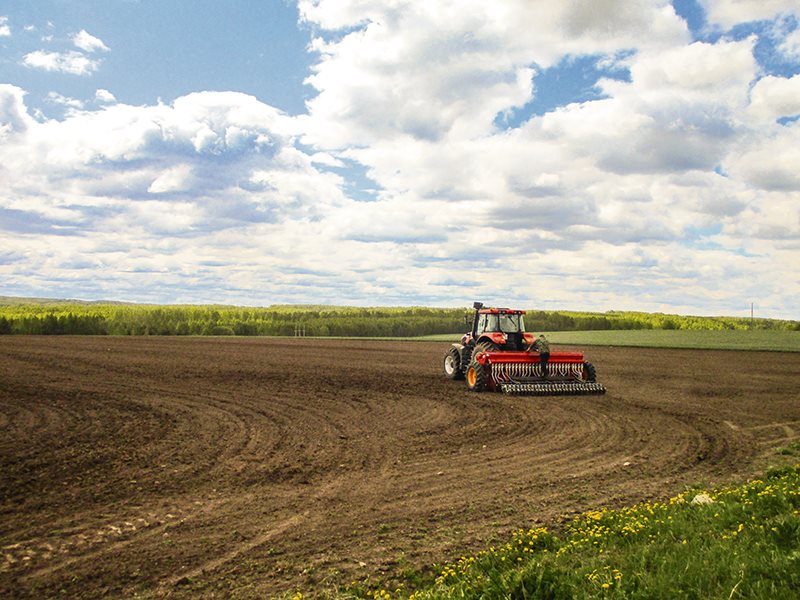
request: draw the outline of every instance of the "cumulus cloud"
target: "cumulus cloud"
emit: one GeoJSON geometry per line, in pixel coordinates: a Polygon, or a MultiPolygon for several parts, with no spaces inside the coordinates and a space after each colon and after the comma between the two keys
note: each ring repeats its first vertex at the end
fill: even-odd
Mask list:
{"type": "MultiPolygon", "coordinates": [[[[414,260],[431,268],[441,259],[454,268],[469,267],[491,286],[496,275],[465,258],[480,255],[482,266],[502,266],[543,279],[541,288],[554,297],[585,280],[578,272],[594,273],[591,297],[603,307],[600,279],[613,283],[635,276],[639,284],[630,287],[631,298],[707,276],[726,277],[733,263],[757,279],[756,260],[741,258],[758,243],[750,238],[722,248],[722,230],[745,218],[765,225],[753,231],[770,232],[774,209],[763,205],[749,189],[795,189],[790,130],[764,137],[752,120],[791,110],[793,89],[761,83],[749,91],[760,70],[754,55],[755,38],[691,43],[686,25],[668,3],[566,3],[508,2],[476,5],[308,1],[299,3],[303,19],[324,31],[312,45],[321,57],[308,80],[320,93],[308,103],[307,140],[362,164],[380,189],[376,203],[337,227],[341,238],[381,246],[388,243],[417,249],[414,260]],[[503,133],[495,130],[495,115],[535,99],[532,76],[570,56],[594,56],[628,70],[628,79],[599,81],[600,99],[560,107],[503,133]],[[771,169],[752,168],[752,160],[776,151],[771,169]],[[595,251],[600,258],[618,253],[620,261],[586,260],[595,251]]],[[[789,5],[750,6],[734,19],[770,18],[789,5]]],[[[723,284],[715,290],[692,292],[714,303],[727,296],[723,284]]]]}
{"type": "Polygon", "coordinates": [[[23,58],[23,64],[28,67],[53,72],[60,72],[82,76],[89,75],[95,72],[99,69],[100,64],[99,60],[92,59],[80,52],[75,51],[61,52],[51,52],[42,50],[38,50],[26,54],[23,58]]]}
{"type": "Polygon", "coordinates": [[[788,117],[800,115],[800,75],[796,75],[790,78],[767,76],[759,80],[753,87],[751,91],[751,100],[749,108],[750,114],[762,119],[773,120],[782,117],[788,117]]]}
{"type": "Polygon", "coordinates": [[[78,99],[66,97],[56,92],[49,92],[46,98],[48,102],[64,106],[71,109],[84,109],[84,103],[78,99]]]}
{"type": "Polygon", "coordinates": [[[8,23],[8,17],[4,16],[0,16],[0,37],[11,37],[11,29],[8,23]]]}
{"type": "Polygon", "coordinates": [[[664,48],[689,39],[685,25],[668,2],[606,0],[593,3],[559,3],[512,0],[498,4],[477,1],[429,3],[408,2],[378,3],[314,1],[299,2],[302,19],[322,28],[356,28],[334,39],[317,38],[311,46],[321,56],[307,82],[320,92],[308,104],[313,123],[309,140],[330,147],[352,144],[359,145],[398,134],[434,141],[445,135],[471,137],[490,131],[497,113],[521,105],[532,99],[533,66],[546,67],[556,64],[567,54],[614,54],[635,45],[653,49],[664,48]]]}
{"type": "Polygon", "coordinates": [[[279,294],[297,293],[308,276],[281,272],[289,268],[309,271],[340,256],[345,265],[344,251],[332,250],[320,235],[324,212],[343,201],[341,177],[316,170],[311,156],[292,147],[296,127],[290,118],[249,96],[235,93],[199,93],[180,98],[170,105],[140,106],[117,104],[95,111],[74,111],[61,120],[38,122],[28,116],[21,90],[6,85],[0,89],[0,122],[7,133],[0,147],[0,171],[6,188],[0,202],[0,215],[18,215],[0,234],[5,246],[17,249],[28,259],[0,265],[7,290],[50,284],[50,288],[85,279],[80,293],[105,297],[152,298],[148,287],[154,283],[174,301],[202,301],[209,287],[227,291],[216,298],[233,302],[242,289],[280,290],[279,294]],[[36,224],[35,239],[20,228],[25,224],[36,224]]]}
{"type": "Polygon", "coordinates": [[[114,95],[109,91],[105,89],[97,89],[95,95],[95,101],[106,104],[109,103],[115,103],[116,99],[114,95]]]}
{"type": "Polygon", "coordinates": [[[183,164],[185,165],[178,165],[162,171],[150,185],[147,190],[149,193],[158,194],[169,192],[184,191],[191,188],[192,166],[183,164]]]}
{"type": "Polygon", "coordinates": [[[800,28],[798,28],[787,34],[778,46],[779,51],[789,60],[800,61],[800,28]]]}
{"type": "Polygon", "coordinates": [[[179,98],[171,105],[136,107],[117,103],[97,111],[80,110],[80,104],[54,94],[52,100],[73,106],[63,120],[36,121],[29,116],[21,90],[12,86],[0,87],[0,121],[6,142],[0,150],[0,159],[8,175],[5,205],[11,209],[29,210],[77,223],[97,218],[99,227],[132,209],[127,207],[156,198],[161,202],[175,201],[195,205],[194,217],[208,219],[200,228],[211,230],[243,222],[314,218],[341,200],[340,177],[316,170],[313,157],[293,148],[294,124],[290,118],[250,96],[237,93],[197,93],[179,98]],[[34,208],[23,200],[29,194],[40,195],[42,204],[34,208]]]}
{"type": "Polygon", "coordinates": [[[796,0],[698,0],[706,12],[710,23],[718,24],[728,29],[740,23],[762,20],[770,20],[781,14],[796,14],[800,12],[796,0]]]}
{"type": "Polygon", "coordinates": [[[345,168],[345,163],[331,154],[326,152],[318,152],[311,156],[311,159],[313,163],[330,167],[345,168]]]}
{"type": "MultiPolygon", "coordinates": [[[[740,143],[724,162],[729,172],[755,187],[767,190],[782,190],[800,193],[800,173],[797,168],[800,160],[800,126],[794,122],[791,126],[776,128],[771,135],[748,143],[740,143]]],[[[770,212],[775,206],[765,207],[764,211],[770,212]]],[[[795,212],[800,219],[800,212],[795,212]]],[[[796,203],[796,198],[792,201],[796,203]]]]}
{"type": "Polygon", "coordinates": [[[751,38],[738,42],[721,41],[715,44],[699,42],[654,53],[641,54],[631,65],[631,74],[637,85],[652,95],[669,94],[673,96],[691,94],[703,97],[712,89],[723,96],[723,101],[727,101],[730,94],[741,96],[741,87],[746,85],[752,80],[757,65],[752,55],[752,50],[755,39],[751,38]]]}
{"type": "Polygon", "coordinates": [[[25,91],[20,88],[9,84],[0,84],[0,137],[25,133],[35,122],[33,118],[29,115],[24,102],[25,91]]]}
{"type": "MultiPolygon", "coordinates": [[[[0,205],[8,219],[36,228],[37,236],[5,232],[15,258],[0,270],[12,289],[34,289],[60,277],[86,281],[77,265],[90,265],[93,295],[169,301],[280,302],[314,301],[367,304],[461,304],[480,297],[533,308],[634,309],[713,313],[736,313],[744,290],[758,292],[763,311],[798,317],[800,285],[796,275],[800,228],[798,164],[797,77],[765,77],[754,55],[758,38],[694,41],[669,1],[550,2],[522,0],[421,3],[401,0],[300,0],[301,19],[315,32],[310,48],[317,59],[307,79],[316,91],[304,115],[292,118],[248,95],[231,92],[197,92],[168,103],[137,107],[117,102],[107,90],[96,90],[94,104],[76,105],[60,119],[33,119],[20,88],[0,85],[0,173],[7,184],[0,205]],[[534,85],[537,72],[567,66],[575,57],[616,68],[597,82],[594,99],[568,101],[540,115],[525,112],[544,90],[534,85]],[[514,113],[514,124],[500,129],[497,115],[514,113]]],[[[709,18],[718,25],[780,14],[787,4],[722,2],[709,18]]]]}
{"type": "Polygon", "coordinates": [[[86,52],[91,53],[98,51],[109,51],[109,49],[102,40],[90,34],[85,30],[82,30],[72,36],[72,43],[78,48],[86,52]]]}

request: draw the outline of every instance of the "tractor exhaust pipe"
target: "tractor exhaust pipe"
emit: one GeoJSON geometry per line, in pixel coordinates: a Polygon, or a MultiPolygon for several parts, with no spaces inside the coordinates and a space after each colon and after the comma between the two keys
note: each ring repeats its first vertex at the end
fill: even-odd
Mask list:
{"type": "Polygon", "coordinates": [[[473,307],[475,311],[473,319],[472,328],[472,333],[474,337],[477,332],[478,315],[480,310],[484,307],[484,303],[475,301],[473,304],[473,307]]]}

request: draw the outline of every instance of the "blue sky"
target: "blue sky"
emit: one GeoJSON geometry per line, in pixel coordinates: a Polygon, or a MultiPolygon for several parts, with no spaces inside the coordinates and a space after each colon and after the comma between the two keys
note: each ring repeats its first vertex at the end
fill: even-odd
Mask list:
{"type": "Polygon", "coordinates": [[[0,3],[0,281],[0,294],[151,302],[302,303],[459,306],[475,300],[544,309],[641,310],[701,314],[748,314],[751,301],[761,316],[800,319],[800,10],[794,0],[599,0],[571,3],[519,0],[424,3],[396,0],[214,1],[210,0],[42,0],[0,3]]]}
{"type": "MultiPolygon", "coordinates": [[[[94,0],[39,0],[30,3],[10,2],[1,12],[21,30],[3,44],[2,73],[6,79],[41,97],[56,88],[64,95],[72,97],[92,97],[96,88],[113,89],[118,101],[134,105],[166,102],[195,91],[212,90],[220,91],[233,90],[256,96],[262,101],[292,114],[303,113],[305,99],[313,93],[302,84],[313,58],[305,51],[310,39],[310,28],[299,26],[297,6],[287,2],[254,0],[229,3],[216,0],[169,0],[162,2],[142,0],[113,0],[109,2],[94,0]],[[101,54],[102,66],[88,78],[28,68],[20,61],[20,55],[43,48],[42,37],[53,37],[45,46],[53,51],[75,50],[70,37],[81,30],[89,30],[90,34],[114,46],[101,54]]],[[[44,102],[37,108],[49,110],[44,102]]]]}

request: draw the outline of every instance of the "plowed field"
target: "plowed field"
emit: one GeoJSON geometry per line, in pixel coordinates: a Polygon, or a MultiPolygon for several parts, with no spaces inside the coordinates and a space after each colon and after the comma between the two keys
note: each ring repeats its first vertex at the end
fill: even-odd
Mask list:
{"type": "Polygon", "coordinates": [[[258,597],[300,588],[307,590],[427,565],[481,549],[519,526],[552,525],[577,512],[671,495],[698,481],[717,483],[754,474],[773,450],[799,438],[800,428],[800,354],[604,348],[584,349],[609,391],[606,396],[533,398],[469,393],[462,382],[447,381],[439,372],[445,343],[226,338],[4,337],[0,338],[0,598],[171,596],[258,597]]]}

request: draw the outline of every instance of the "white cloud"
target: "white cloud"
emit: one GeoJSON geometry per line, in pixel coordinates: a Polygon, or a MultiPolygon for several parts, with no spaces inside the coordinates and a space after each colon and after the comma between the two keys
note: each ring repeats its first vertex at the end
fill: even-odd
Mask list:
{"type": "Polygon", "coordinates": [[[21,90],[6,85],[0,89],[0,120],[8,142],[0,150],[0,160],[8,172],[8,203],[27,194],[45,194],[53,207],[72,205],[72,216],[92,213],[112,199],[114,203],[155,197],[197,202],[209,219],[209,229],[260,219],[274,221],[311,218],[342,199],[340,177],[315,170],[311,156],[292,148],[293,120],[252,97],[236,93],[196,93],[177,99],[174,104],[143,107],[115,104],[98,111],[82,111],[68,99],[54,95],[52,100],[75,106],[63,120],[38,123],[28,116],[21,90]]]}
{"type": "Polygon", "coordinates": [[[95,101],[104,104],[113,103],[117,102],[115,96],[109,91],[105,89],[97,89],[95,95],[95,101]]]}
{"type": "Polygon", "coordinates": [[[751,91],[751,99],[749,110],[751,114],[761,119],[772,120],[782,117],[800,115],[800,75],[796,75],[790,78],[767,76],[759,80],[753,87],[751,91]]]}
{"type": "Polygon", "coordinates": [[[71,51],[61,53],[39,50],[26,54],[23,58],[23,64],[29,67],[49,71],[60,72],[77,75],[89,75],[98,70],[100,64],[100,60],[94,60],[79,52],[71,51]]]}
{"type": "Polygon", "coordinates": [[[345,163],[329,153],[321,152],[317,152],[311,156],[312,163],[325,166],[339,168],[343,168],[346,166],[345,163]]]}
{"type": "Polygon", "coordinates": [[[72,36],[72,43],[78,48],[86,52],[91,53],[98,51],[108,51],[109,49],[103,41],[96,37],[91,35],[85,30],[81,30],[80,32],[72,36]]]}
{"type": "MultiPolygon", "coordinates": [[[[800,162],[800,126],[795,122],[791,126],[775,128],[770,135],[765,135],[755,140],[743,141],[734,148],[724,163],[729,172],[755,187],[767,190],[781,190],[800,193],[800,172],[797,167],[800,162]]],[[[772,211],[775,207],[774,202],[772,206],[764,207],[765,211],[772,211]]]]}
{"type": "Polygon", "coordinates": [[[800,14],[796,0],[698,0],[706,12],[710,23],[718,24],[728,29],[739,23],[761,20],[770,20],[781,14],[800,14]]]}
{"type": "MultiPolygon", "coordinates": [[[[98,296],[163,301],[264,303],[309,301],[367,304],[461,304],[479,297],[533,308],[630,309],[732,314],[742,306],[742,294],[753,295],[766,315],[800,317],[798,268],[800,244],[799,124],[776,120],[796,113],[797,78],[762,77],[754,55],[755,39],[692,42],[686,26],[667,1],[535,2],[519,0],[424,3],[395,0],[301,1],[302,18],[317,31],[317,61],[308,79],[319,93],[308,102],[308,114],[292,118],[248,95],[230,92],[199,92],[147,107],[119,104],[106,90],[97,90],[91,109],[75,107],[61,119],[32,119],[20,88],[0,85],[0,175],[6,183],[0,207],[35,235],[7,231],[2,243],[22,259],[0,269],[0,276],[14,289],[44,289],[48,281],[74,279],[98,296]],[[585,57],[619,68],[622,76],[598,81],[599,99],[567,103],[542,114],[530,114],[530,102],[545,91],[535,73],[585,57]],[[518,119],[507,131],[495,124],[498,113],[518,119]]],[[[750,4],[744,18],[759,11],[750,4]]]]}
{"type": "Polygon", "coordinates": [[[731,94],[741,97],[741,89],[752,80],[756,69],[756,62],[752,54],[755,38],[736,42],[721,41],[715,44],[699,42],[654,53],[643,54],[632,63],[631,72],[640,92],[655,95],[669,94],[673,96],[684,96],[690,94],[705,96],[712,90],[726,102],[731,94]]]}
{"type": "Polygon", "coordinates": [[[8,23],[8,17],[4,16],[0,16],[0,37],[10,37],[12,33],[11,34],[11,29],[8,23]]]}
{"type": "Polygon", "coordinates": [[[151,183],[147,190],[149,193],[158,194],[168,192],[185,191],[191,187],[192,168],[190,165],[180,164],[159,173],[158,177],[151,183]]]}
{"type": "Polygon", "coordinates": [[[329,148],[354,145],[339,155],[360,162],[381,189],[377,200],[354,217],[341,212],[336,227],[342,237],[385,249],[385,244],[416,248],[416,262],[431,270],[440,260],[454,269],[464,268],[500,291],[493,267],[541,279],[545,297],[571,302],[561,290],[581,288],[584,301],[603,308],[606,297],[662,305],[652,290],[692,286],[693,302],[723,302],[739,292],[723,283],[694,286],[698,276],[730,278],[731,264],[772,290],[762,261],[741,257],[760,242],[751,239],[723,249],[718,227],[732,225],[745,216],[770,221],[775,210],[748,192],[751,186],[792,186],[790,145],[777,147],[748,126],[749,87],[760,70],[752,52],[756,39],[691,44],[685,25],[667,3],[620,6],[506,2],[455,9],[452,4],[420,5],[321,1],[301,3],[301,13],[308,22],[341,32],[315,44],[321,58],[309,80],[321,93],[309,103],[308,140],[329,148]],[[601,80],[604,99],[561,107],[508,132],[494,131],[494,116],[533,98],[532,69],[552,66],[568,55],[603,55],[612,62],[629,49],[637,49],[622,62],[630,71],[630,81],[601,80]],[[747,172],[736,163],[736,153],[759,152],[759,138],[781,157],[772,171],[747,172]],[[608,257],[610,248],[620,249],[620,262],[588,261],[586,256],[608,257]],[[721,165],[738,176],[734,182],[713,172],[721,165]],[[465,259],[470,255],[483,257],[481,266],[465,259]],[[613,283],[633,278],[638,282],[622,285],[613,283]],[[591,287],[582,283],[593,272],[591,287]]]}
{"type": "MultiPolygon", "coordinates": [[[[201,226],[206,216],[203,211],[197,204],[189,202],[173,201],[143,200],[127,207],[125,211],[119,214],[108,221],[108,226],[119,231],[129,228],[139,229],[150,234],[182,234],[201,226]]],[[[159,269],[159,260],[149,260],[154,269],[159,269]]],[[[139,265],[143,261],[139,260],[139,265]]]]}
{"type": "Polygon", "coordinates": [[[374,3],[321,1],[299,3],[302,18],[321,27],[361,27],[333,41],[316,40],[313,45],[321,57],[307,81],[320,92],[308,104],[312,122],[309,140],[330,147],[352,144],[359,145],[398,134],[436,141],[444,135],[470,137],[490,132],[497,113],[526,103],[532,96],[532,66],[548,67],[570,54],[612,54],[636,45],[656,50],[689,40],[686,28],[668,2],[606,0],[589,4],[515,1],[488,3],[479,1],[426,3],[410,2],[374,3]]]}
{"type": "Polygon", "coordinates": [[[25,92],[21,88],[8,84],[0,84],[0,138],[12,135],[20,135],[25,133],[31,126],[35,125],[35,121],[28,113],[24,101],[25,92]]]}
{"type": "Polygon", "coordinates": [[[790,60],[800,61],[800,28],[798,28],[787,34],[778,47],[779,51],[787,58],[790,60]]]}
{"type": "Polygon", "coordinates": [[[66,97],[56,92],[49,92],[46,98],[48,102],[64,106],[71,109],[84,109],[84,103],[78,99],[66,97]]]}

